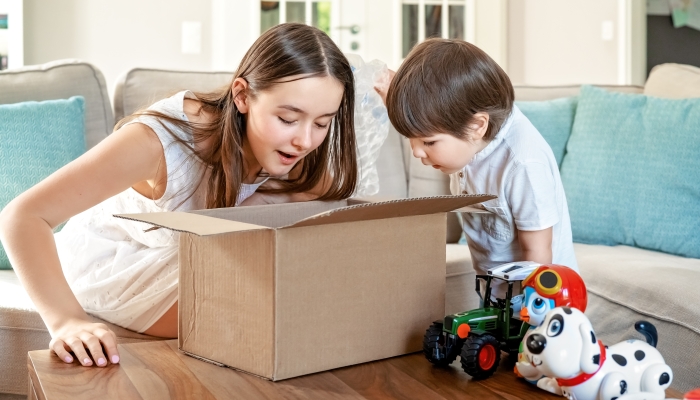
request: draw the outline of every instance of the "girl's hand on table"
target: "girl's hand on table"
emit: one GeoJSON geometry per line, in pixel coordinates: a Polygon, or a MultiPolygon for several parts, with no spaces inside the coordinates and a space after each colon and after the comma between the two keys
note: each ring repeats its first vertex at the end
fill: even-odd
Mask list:
{"type": "Polygon", "coordinates": [[[68,320],[65,324],[52,333],[52,339],[50,343],[50,349],[54,351],[65,363],[72,363],[76,357],[82,366],[93,366],[104,367],[111,363],[115,364],[119,362],[119,354],[117,348],[116,335],[104,324],[81,320],[68,320]],[[73,352],[74,356],[69,353],[73,352]]]}

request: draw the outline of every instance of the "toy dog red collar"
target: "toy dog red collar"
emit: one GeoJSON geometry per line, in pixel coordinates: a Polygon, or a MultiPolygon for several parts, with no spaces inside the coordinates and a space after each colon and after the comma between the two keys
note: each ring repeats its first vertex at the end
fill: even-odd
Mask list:
{"type": "Polygon", "coordinates": [[[579,375],[572,378],[566,379],[562,379],[556,378],[557,382],[560,387],[573,387],[581,384],[585,382],[595,375],[600,369],[604,363],[606,356],[606,351],[605,347],[600,339],[598,342],[601,351],[600,354],[599,366],[597,370],[590,374],[583,373],[579,375]]]}

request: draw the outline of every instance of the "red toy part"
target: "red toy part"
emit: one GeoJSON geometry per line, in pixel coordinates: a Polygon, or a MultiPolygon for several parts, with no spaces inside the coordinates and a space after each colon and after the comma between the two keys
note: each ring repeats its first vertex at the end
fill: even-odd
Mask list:
{"type": "Polygon", "coordinates": [[[685,394],[683,400],[700,400],[700,389],[695,389],[685,394]]]}
{"type": "Polygon", "coordinates": [[[546,298],[553,299],[555,303],[555,307],[568,306],[584,312],[587,306],[587,293],[585,285],[580,275],[569,267],[553,264],[541,266],[534,270],[522,283],[522,287],[533,287],[537,293],[546,298]]]}

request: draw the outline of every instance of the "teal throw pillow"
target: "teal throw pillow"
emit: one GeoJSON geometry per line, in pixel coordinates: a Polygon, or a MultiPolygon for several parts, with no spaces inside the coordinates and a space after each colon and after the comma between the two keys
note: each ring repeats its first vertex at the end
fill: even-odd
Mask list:
{"type": "MultiPolygon", "coordinates": [[[[85,152],[84,98],[76,96],[68,99],[0,105],[0,210],[14,198],[85,152]]],[[[10,269],[11,267],[5,251],[0,245],[0,269],[10,269]]]]}
{"type": "Polygon", "coordinates": [[[515,101],[516,105],[538,130],[552,149],[558,165],[560,167],[564,156],[567,142],[571,133],[577,105],[577,96],[544,101],[515,101]]]}
{"type": "Polygon", "coordinates": [[[561,174],[568,201],[574,241],[593,244],[624,244],[689,257],[700,258],[700,99],[666,99],[636,94],[615,93],[590,86],[584,86],[580,95],[572,132],[561,169],[561,174]]]}

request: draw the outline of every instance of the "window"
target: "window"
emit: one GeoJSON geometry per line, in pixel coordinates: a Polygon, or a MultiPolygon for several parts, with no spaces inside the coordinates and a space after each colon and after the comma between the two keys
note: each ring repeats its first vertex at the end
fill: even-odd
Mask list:
{"type": "Polygon", "coordinates": [[[473,16],[474,0],[402,0],[401,9],[401,58],[405,58],[412,48],[418,43],[430,37],[438,37],[473,41],[473,34],[467,30],[468,17],[473,16]]]}
{"type": "Polygon", "coordinates": [[[278,24],[286,22],[295,22],[304,23],[318,28],[325,32],[331,37],[331,14],[332,4],[338,0],[325,1],[297,0],[283,0],[281,1],[260,1],[260,33],[278,24]]]}

